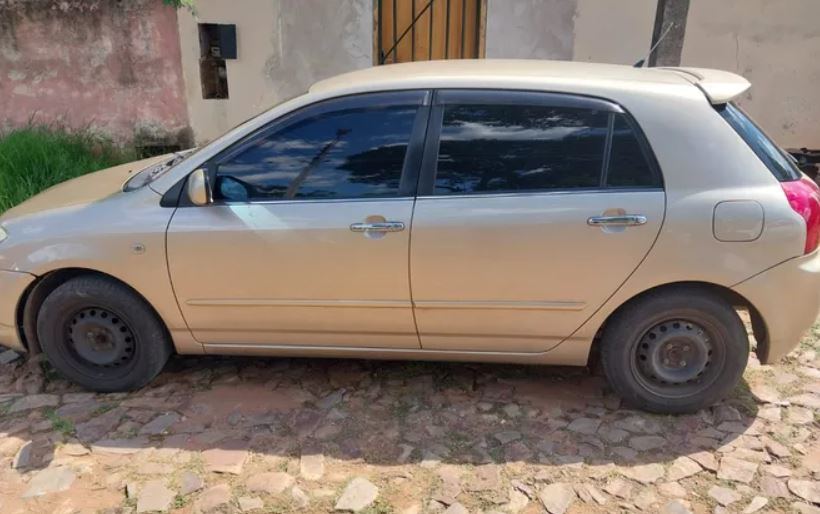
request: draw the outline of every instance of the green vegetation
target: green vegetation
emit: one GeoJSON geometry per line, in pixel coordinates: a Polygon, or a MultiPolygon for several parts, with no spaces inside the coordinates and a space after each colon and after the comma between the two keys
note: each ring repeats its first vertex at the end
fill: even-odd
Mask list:
{"type": "Polygon", "coordinates": [[[51,421],[52,427],[55,431],[59,432],[66,436],[70,436],[74,433],[75,427],[71,421],[61,417],[57,415],[53,409],[46,410],[46,417],[51,421]]]}
{"type": "Polygon", "coordinates": [[[394,512],[392,506],[388,503],[384,499],[378,498],[375,502],[360,512],[364,514],[390,514],[394,512]]]}
{"type": "Polygon", "coordinates": [[[136,159],[136,151],[119,147],[101,137],[86,131],[71,133],[63,129],[44,126],[32,126],[19,129],[0,135],[0,213],[47,188],[58,183],[88,173],[136,159]]]}
{"type": "MultiPolygon", "coordinates": [[[[46,383],[50,383],[60,378],[59,374],[46,358],[42,358],[39,362],[39,365],[43,376],[46,383]]],[[[0,194],[2,194],[2,190],[0,190],[0,194]]]]}
{"type": "Polygon", "coordinates": [[[173,506],[174,509],[180,509],[184,507],[188,503],[188,499],[184,496],[180,494],[177,494],[174,499],[173,506]]]}
{"type": "Polygon", "coordinates": [[[194,0],[163,0],[163,3],[178,9],[183,7],[192,11],[193,11],[194,7],[194,0]]]}
{"type": "Polygon", "coordinates": [[[115,405],[111,404],[104,404],[94,410],[93,412],[93,416],[95,417],[103,414],[115,408],[115,405]]]}

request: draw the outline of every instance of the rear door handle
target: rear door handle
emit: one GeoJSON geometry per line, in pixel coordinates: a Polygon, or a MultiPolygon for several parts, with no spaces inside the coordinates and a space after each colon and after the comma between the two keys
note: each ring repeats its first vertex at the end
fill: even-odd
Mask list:
{"type": "Polygon", "coordinates": [[[350,225],[350,230],[354,232],[399,232],[405,230],[405,225],[403,222],[393,221],[385,221],[383,222],[359,223],[354,223],[350,225]]]}
{"type": "Polygon", "coordinates": [[[627,227],[628,226],[638,226],[646,224],[647,220],[646,216],[640,215],[616,215],[612,216],[594,216],[587,219],[587,224],[591,226],[627,227]]]}

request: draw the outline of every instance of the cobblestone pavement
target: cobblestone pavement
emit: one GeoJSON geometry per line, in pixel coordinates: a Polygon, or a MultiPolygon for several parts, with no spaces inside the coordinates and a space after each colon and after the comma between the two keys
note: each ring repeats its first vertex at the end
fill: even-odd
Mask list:
{"type": "Polygon", "coordinates": [[[675,513],[736,512],[783,512],[820,513],[820,389],[819,324],[788,359],[777,366],[762,366],[752,359],[743,381],[728,401],[693,415],[674,417],[656,416],[626,409],[607,389],[602,379],[574,369],[513,366],[315,360],[176,358],[150,387],[136,393],[99,395],[82,392],[54,375],[42,359],[0,364],[0,513],[24,512],[258,512],[471,513],[580,513],[633,511],[675,513]]]}

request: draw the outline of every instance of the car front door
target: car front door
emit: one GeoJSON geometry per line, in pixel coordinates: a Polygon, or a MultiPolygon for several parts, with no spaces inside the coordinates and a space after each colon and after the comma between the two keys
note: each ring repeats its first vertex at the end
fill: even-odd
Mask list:
{"type": "Polygon", "coordinates": [[[635,122],[617,105],[608,101],[569,95],[525,92],[461,91],[436,91],[412,228],[411,279],[416,320],[422,347],[429,350],[543,353],[570,336],[633,272],[650,249],[661,226],[666,205],[662,181],[650,149],[635,122]]]}
{"type": "Polygon", "coordinates": [[[320,102],[291,114],[228,148],[206,165],[215,200],[205,207],[180,205],[169,224],[167,242],[169,270],[180,308],[195,338],[208,347],[224,350],[270,346],[369,347],[419,348],[412,311],[408,275],[409,231],[431,93],[422,90],[351,96],[320,102]]]}

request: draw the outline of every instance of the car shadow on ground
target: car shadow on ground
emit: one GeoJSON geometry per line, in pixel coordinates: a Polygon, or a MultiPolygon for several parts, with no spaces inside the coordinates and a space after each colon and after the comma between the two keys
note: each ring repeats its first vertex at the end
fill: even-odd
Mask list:
{"type": "MultiPolygon", "coordinates": [[[[717,468],[714,451],[756,451],[743,441],[756,433],[757,404],[744,380],[728,400],[694,414],[675,416],[653,415],[627,408],[607,387],[604,379],[584,369],[509,365],[302,359],[268,359],[176,357],[148,388],[129,394],[87,394],[46,372],[45,394],[59,394],[58,403],[39,409],[11,413],[7,403],[0,431],[33,442],[29,469],[41,468],[89,453],[115,467],[126,456],[140,454],[143,461],[172,462],[198,455],[206,470],[231,472],[255,457],[306,461],[306,456],[386,466],[416,465],[431,468],[441,464],[534,464],[550,466],[599,465],[636,466],[670,461],[688,455],[705,468],[717,468]]],[[[37,373],[37,366],[26,365],[30,375],[16,378],[18,388],[37,373]]]]}

